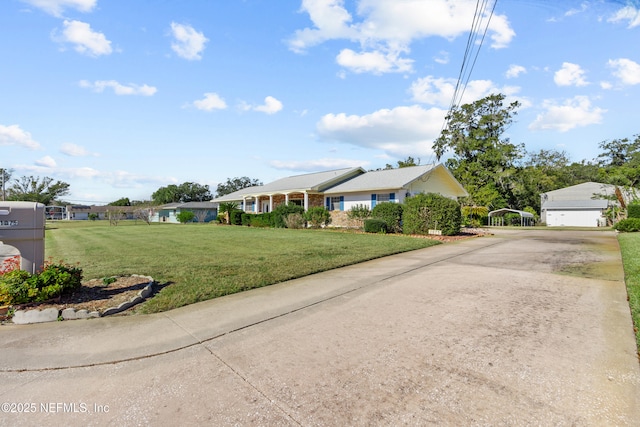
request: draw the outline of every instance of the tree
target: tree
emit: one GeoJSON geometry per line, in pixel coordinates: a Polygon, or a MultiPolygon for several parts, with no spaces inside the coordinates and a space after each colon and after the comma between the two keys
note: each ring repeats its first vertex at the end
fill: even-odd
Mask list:
{"type": "Polygon", "coordinates": [[[32,176],[23,176],[12,184],[9,189],[8,200],[19,201],[29,201],[41,203],[46,205],[50,205],[57,201],[59,197],[69,193],[69,184],[64,182],[58,181],[54,182],[53,178],[47,177],[40,178],[32,176]]]}
{"type": "MultiPolygon", "coordinates": [[[[416,166],[420,165],[420,158],[417,159],[417,160],[410,156],[405,159],[406,160],[401,160],[397,161],[397,168],[402,168],[407,167],[416,166]]],[[[394,169],[394,167],[390,164],[386,164],[385,169],[386,170],[390,169],[394,169]]]]}
{"type": "Polygon", "coordinates": [[[216,197],[220,197],[234,192],[242,189],[254,186],[261,186],[264,184],[257,179],[252,179],[245,176],[243,177],[227,178],[227,182],[218,184],[216,192],[216,197]]]}
{"type": "Polygon", "coordinates": [[[603,141],[598,146],[605,151],[598,156],[598,160],[600,180],[610,184],[626,187],[632,187],[637,185],[640,180],[640,133],[632,140],[628,138],[619,139],[615,139],[611,141],[603,141]]]}
{"type": "Polygon", "coordinates": [[[177,219],[180,223],[185,224],[188,222],[192,221],[194,219],[195,215],[192,211],[181,211],[176,217],[177,219]]]}
{"type": "Polygon", "coordinates": [[[560,188],[562,188],[573,184],[571,177],[568,173],[569,158],[566,152],[554,150],[541,150],[537,152],[528,153],[522,165],[514,176],[514,182],[513,191],[515,203],[512,207],[521,210],[529,206],[538,212],[540,211],[540,194],[560,188]]]}
{"type": "Polygon", "coordinates": [[[524,146],[512,144],[508,138],[503,138],[503,134],[512,122],[517,109],[520,105],[517,101],[506,106],[502,105],[505,98],[504,94],[493,94],[477,101],[454,108],[446,117],[448,125],[434,143],[433,148],[438,160],[449,150],[453,156],[446,161],[446,165],[470,194],[469,204],[498,208],[509,206],[514,203],[512,187],[513,177],[516,172],[516,161],[523,156],[524,146]]]}
{"type": "Polygon", "coordinates": [[[124,198],[119,199],[108,204],[108,206],[131,206],[131,202],[130,202],[129,198],[124,197],[124,198]]]}
{"type": "Polygon", "coordinates": [[[208,185],[202,185],[191,182],[186,182],[178,186],[173,184],[166,187],[162,187],[152,194],[152,199],[155,204],[182,203],[197,201],[207,201],[213,199],[208,185]]]}
{"type": "Polygon", "coordinates": [[[8,169],[0,168],[0,196],[3,201],[6,200],[7,195],[6,194],[6,190],[7,184],[11,179],[11,178],[13,171],[12,169],[8,169]]]}

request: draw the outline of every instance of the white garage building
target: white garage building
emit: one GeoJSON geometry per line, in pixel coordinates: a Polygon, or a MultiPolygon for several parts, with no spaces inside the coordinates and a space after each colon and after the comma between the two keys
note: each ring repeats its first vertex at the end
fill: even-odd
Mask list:
{"type": "Polygon", "coordinates": [[[589,182],[541,194],[541,221],[550,226],[567,226],[590,227],[606,226],[605,212],[610,206],[618,205],[615,195],[615,186],[593,182],[589,182]]]}

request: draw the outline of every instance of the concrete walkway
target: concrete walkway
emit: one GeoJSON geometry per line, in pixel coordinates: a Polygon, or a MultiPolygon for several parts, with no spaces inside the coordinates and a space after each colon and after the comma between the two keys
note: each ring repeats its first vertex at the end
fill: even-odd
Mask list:
{"type": "Polygon", "coordinates": [[[2,406],[0,425],[203,425],[636,425],[640,417],[640,372],[615,233],[599,231],[518,230],[393,256],[155,315],[106,318],[33,325],[0,325],[0,402],[2,406]]]}

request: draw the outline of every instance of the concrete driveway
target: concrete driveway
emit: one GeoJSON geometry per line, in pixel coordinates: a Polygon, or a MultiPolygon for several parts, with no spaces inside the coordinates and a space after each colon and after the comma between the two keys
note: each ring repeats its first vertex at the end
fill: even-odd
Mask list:
{"type": "Polygon", "coordinates": [[[303,425],[528,425],[581,426],[638,425],[640,418],[640,374],[617,240],[611,231],[508,230],[495,235],[393,256],[155,315],[105,318],[34,325],[5,325],[0,327],[0,425],[303,425]]]}

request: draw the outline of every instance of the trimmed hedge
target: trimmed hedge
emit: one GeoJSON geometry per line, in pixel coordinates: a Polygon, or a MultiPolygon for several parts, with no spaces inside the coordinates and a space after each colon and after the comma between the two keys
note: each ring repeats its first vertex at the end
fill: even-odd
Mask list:
{"type": "Polygon", "coordinates": [[[615,224],[613,228],[621,232],[636,232],[640,231],[640,218],[628,218],[621,220],[615,224]]]}
{"type": "Polygon", "coordinates": [[[628,205],[627,210],[627,217],[630,218],[640,218],[640,203],[633,203],[628,205]]]}
{"type": "Polygon", "coordinates": [[[389,232],[396,233],[402,232],[402,223],[403,205],[390,202],[383,202],[376,205],[371,212],[371,217],[375,219],[380,219],[385,221],[389,232]]]}
{"type": "Polygon", "coordinates": [[[370,233],[386,233],[388,229],[387,223],[381,219],[375,219],[371,218],[373,219],[368,219],[364,220],[364,231],[370,233]]]}
{"type": "Polygon", "coordinates": [[[241,210],[232,210],[230,214],[230,224],[233,225],[242,225],[242,215],[245,213],[241,210]]]}
{"type": "Polygon", "coordinates": [[[426,235],[430,229],[436,229],[441,230],[443,235],[454,235],[460,232],[462,217],[459,203],[455,201],[435,193],[428,193],[426,194],[419,194],[406,198],[404,202],[403,223],[403,232],[406,234],[421,234],[426,235]]]}

